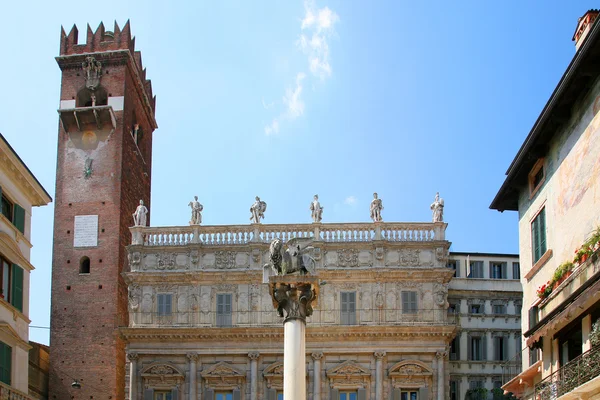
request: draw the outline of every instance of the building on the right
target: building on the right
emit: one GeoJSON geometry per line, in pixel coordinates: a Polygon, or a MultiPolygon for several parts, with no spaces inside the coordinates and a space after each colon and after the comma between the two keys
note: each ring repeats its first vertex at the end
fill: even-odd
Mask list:
{"type": "Polygon", "coordinates": [[[600,334],[600,264],[598,245],[600,234],[600,60],[600,24],[594,24],[599,10],[590,10],[579,19],[573,39],[576,43],[575,55],[506,173],[507,177],[491,205],[491,209],[518,211],[521,278],[523,286],[523,316],[522,320],[523,342],[522,369],[513,376],[507,375],[502,388],[522,399],[600,399],[600,345],[596,339],[600,334]]]}

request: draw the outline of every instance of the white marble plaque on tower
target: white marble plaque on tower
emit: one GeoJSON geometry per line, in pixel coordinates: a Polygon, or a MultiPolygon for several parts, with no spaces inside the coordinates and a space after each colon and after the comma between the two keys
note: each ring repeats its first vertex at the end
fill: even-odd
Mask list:
{"type": "Polygon", "coordinates": [[[74,247],[94,247],[98,245],[98,215],[84,215],[82,216],[75,216],[74,227],[74,247]]]}

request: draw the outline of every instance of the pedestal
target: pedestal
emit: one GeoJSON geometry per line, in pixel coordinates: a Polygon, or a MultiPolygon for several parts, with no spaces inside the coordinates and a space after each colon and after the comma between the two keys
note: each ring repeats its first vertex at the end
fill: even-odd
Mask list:
{"type": "Polygon", "coordinates": [[[306,400],[306,358],[305,339],[306,317],[312,316],[312,302],[318,298],[318,278],[310,276],[297,276],[283,275],[269,278],[270,290],[274,305],[280,317],[284,318],[284,399],[289,400],[306,400]]]}

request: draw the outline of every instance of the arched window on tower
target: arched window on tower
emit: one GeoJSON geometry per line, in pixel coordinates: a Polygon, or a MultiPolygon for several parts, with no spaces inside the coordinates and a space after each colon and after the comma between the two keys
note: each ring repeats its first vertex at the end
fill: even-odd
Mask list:
{"type": "Polygon", "coordinates": [[[80,261],[79,273],[82,274],[89,274],[90,272],[90,261],[89,257],[85,256],[83,256],[80,261]]]}
{"type": "Polygon", "coordinates": [[[78,92],[76,106],[79,107],[83,107],[102,106],[108,104],[108,96],[106,90],[100,85],[96,90],[92,91],[87,88],[82,89],[78,92]]]}

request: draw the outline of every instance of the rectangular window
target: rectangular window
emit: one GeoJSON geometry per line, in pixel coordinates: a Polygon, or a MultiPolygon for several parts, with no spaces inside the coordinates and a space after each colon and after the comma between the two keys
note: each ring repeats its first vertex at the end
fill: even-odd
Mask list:
{"type": "Polygon", "coordinates": [[[349,391],[339,392],[339,399],[342,400],[357,400],[358,396],[357,397],[357,392],[349,391]]]}
{"type": "Polygon", "coordinates": [[[22,207],[17,204],[13,202],[3,194],[0,187],[1,202],[0,207],[0,212],[22,233],[24,233],[25,217],[25,211],[22,207]]]}
{"type": "Polygon", "coordinates": [[[12,222],[13,220],[13,204],[5,195],[1,195],[1,212],[8,220],[12,222]]]}
{"type": "Polygon", "coordinates": [[[217,306],[216,323],[217,327],[228,327],[232,326],[232,293],[222,293],[217,295],[217,306]]]}
{"type": "Polygon", "coordinates": [[[402,310],[403,314],[415,314],[418,312],[417,299],[417,292],[413,291],[402,291],[402,310]]]}
{"type": "Polygon", "coordinates": [[[482,279],[483,277],[483,261],[471,261],[470,264],[470,269],[469,273],[468,278],[478,279],[482,279]]]}
{"type": "Polygon", "coordinates": [[[530,172],[528,176],[530,195],[531,199],[535,194],[541,187],[545,180],[545,176],[544,159],[540,158],[533,167],[530,172]]]}
{"type": "Polygon", "coordinates": [[[158,307],[158,315],[161,316],[167,316],[171,315],[172,311],[172,295],[170,294],[159,294],[157,295],[158,307]]]}
{"type": "Polygon", "coordinates": [[[470,349],[471,351],[471,356],[470,360],[476,361],[480,361],[483,360],[483,341],[481,337],[471,337],[470,349]]]}
{"type": "Polygon", "coordinates": [[[284,397],[283,392],[277,392],[277,400],[284,400],[284,397]]]}
{"type": "Polygon", "coordinates": [[[453,303],[449,303],[448,312],[450,314],[456,314],[458,312],[458,308],[457,304],[453,303]]]}
{"type": "Polygon", "coordinates": [[[469,383],[469,389],[474,389],[483,388],[484,386],[484,382],[481,380],[471,380],[469,383]]]}
{"type": "Polygon", "coordinates": [[[507,352],[507,347],[506,338],[502,337],[495,337],[494,340],[494,359],[497,361],[504,361],[506,360],[507,352]]]}
{"type": "Polygon", "coordinates": [[[471,305],[469,310],[470,314],[481,314],[483,310],[481,309],[483,309],[482,305],[478,304],[473,304],[471,305]]]}
{"type": "Polygon", "coordinates": [[[8,261],[0,256],[0,297],[14,306],[18,311],[23,312],[23,290],[24,270],[19,266],[8,261]]]}
{"type": "Polygon", "coordinates": [[[450,400],[459,400],[459,382],[458,382],[455,380],[451,380],[450,383],[450,400]]]}
{"type": "Polygon", "coordinates": [[[543,256],[547,249],[546,242],[546,229],[545,212],[545,208],[542,208],[531,224],[532,249],[533,259],[533,265],[543,256]]]}
{"type": "Polygon", "coordinates": [[[520,263],[518,262],[513,262],[512,265],[513,275],[513,279],[517,280],[520,279],[520,263]]]}
{"type": "Polygon", "coordinates": [[[219,392],[215,394],[215,400],[232,400],[233,398],[233,394],[230,392],[219,392]]]}
{"type": "Polygon", "coordinates": [[[154,392],[154,400],[172,400],[172,394],[169,390],[169,392],[165,392],[161,391],[162,392],[154,392]]]}
{"type": "Polygon", "coordinates": [[[356,292],[341,292],[340,295],[341,300],[341,304],[340,311],[341,309],[340,317],[340,321],[342,325],[356,325],[356,292]]]}
{"type": "Polygon", "coordinates": [[[499,304],[495,304],[497,305],[493,305],[493,314],[499,315],[503,315],[506,314],[506,309],[505,305],[499,304]]]}
{"type": "Polygon", "coordinates": [[[460,277],[460,260],[449,260],[447,266],[449,268],[453,269],[454,271],[454,277],[460,277]]]}
{"type": "Polygon", "coordinates": [[[401,393],[401,400],[418,400],[418,393],[417,391],[407,390],[402,390],[401,393]]]}
{"type": "Polygon", "coordinates": [[[490,262],[490,278],[493,279],[507,279],[507,264],[503,262],[490,262]]]}
{"type": "Polygon", "coordinates": [[[449,357],[450,361],[459,360],[459,339],[460,338],[456,337],[451,341],[450,346],[449,357]]]}
{"type": "Polygon", "coordinates": [[[529,329],[533,328],[538,322],[539,321],[538,316],[538,308],[537,306],[533,306],[533,307],[529,309],[529,329]]]}
{"type": "Polygon", "coordinates": [[[12,348],[6,344],[0,341],[0,381],[11,386],[12,357],[12,348]]]}
{"type": "Polygon", "coordinates": [[[515,307],[515,314],[519,316],[522,314],[522,304],[520,302],[516,302],[514,303],[515,307]]]}

